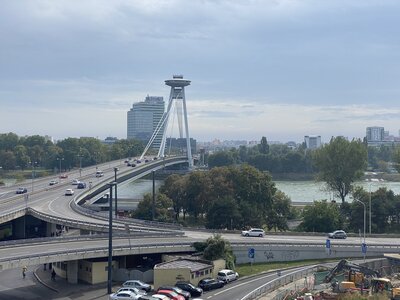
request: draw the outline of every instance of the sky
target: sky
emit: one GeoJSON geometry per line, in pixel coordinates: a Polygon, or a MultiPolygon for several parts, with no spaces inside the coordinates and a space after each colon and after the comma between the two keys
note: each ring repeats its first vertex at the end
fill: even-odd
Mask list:
{"type": "Polygon", "coordinates": [[[181,74],[192,83],[186,89],[186,96],[190,135],[198,141],[227,140],[260,140],[263,135],[270,141],[303,141],[305,135],[321,135],[323,142],[328,142],[332,136],[364,138],[367,126],[382,126],[396,137],[400,133],[400,1],[393,0],[123,0],[2,0],[0,12],[0,133],[14,132],[19,135],[48,135],[56,139],[87,136],[103,139],[108,136],[127,138],[127,112],[134,102],[143,101],[147,95],[169,97],[170,88],[163,83],[175,74],[181,74]]]}

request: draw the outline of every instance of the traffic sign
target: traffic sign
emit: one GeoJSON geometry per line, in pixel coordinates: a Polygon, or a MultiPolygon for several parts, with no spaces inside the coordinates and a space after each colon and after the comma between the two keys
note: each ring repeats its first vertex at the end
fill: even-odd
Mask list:
{"type": "Polygon", "coordinates": [[[362,250],[362,253],[365,254],[367,253],[367,247],[366,243],[362,243],[362,248],[361,246],[362,250]]]}
{"type": "Polygon", "coordinates": [[[329,249],[331,248],[331,243],[329,239],[326,239],[326,248],[329,249]]]}
{"type": "Polygon", "coordinates": [[[255,249],[253,248],[249,248],[248,251],[248,258],[249,258],[253,259],[255,256],[255,249]]]}

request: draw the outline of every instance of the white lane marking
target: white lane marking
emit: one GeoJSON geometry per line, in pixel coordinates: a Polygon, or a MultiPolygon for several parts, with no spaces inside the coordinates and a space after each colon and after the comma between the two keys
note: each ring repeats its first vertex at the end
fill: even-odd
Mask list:
{"type": "Polygon", "coordinates": [[[261,277],[255,278],[255,279],[244,282],[231,287],[223,290],[214,294],[214,295],[218,295],[225,292],[236,288],[244,285],[250,283],[263,279],[269,277],[274,276],[274,274],[268,274],[266,275],[261,277]]]}

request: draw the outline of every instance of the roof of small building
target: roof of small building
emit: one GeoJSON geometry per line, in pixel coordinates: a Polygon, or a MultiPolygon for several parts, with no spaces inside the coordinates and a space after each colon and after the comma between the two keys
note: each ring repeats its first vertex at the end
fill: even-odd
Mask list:
{"type": "Polygon", "coordinates": [[[162,263],[158,264],[153,268],[158,269],[190,269],[191,272],[194,272],[210,268],[214,267],[213,266],[212,264],[208,264],[203,261],[192,260],[184,259],[177,259],[179,260],[175,260],[162,263]]]}

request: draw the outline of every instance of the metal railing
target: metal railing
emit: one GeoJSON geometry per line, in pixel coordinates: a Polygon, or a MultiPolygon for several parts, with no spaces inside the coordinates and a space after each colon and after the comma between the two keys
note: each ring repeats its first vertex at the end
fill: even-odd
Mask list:
{"type": "MultiPolygon", "coordinates": [[[[250,300],[257,299],[268,293],[272,292],[281,287],[303,278],[314,273],[318,270],[319,266],[317,264],[312,266],[306,267],[298,270],[293,271],[272,280],[252,291],[240,299],[243,300],[250,300]]],[[[272,298],[275,300],[280,300],[284,298],[272,298]]]]}

